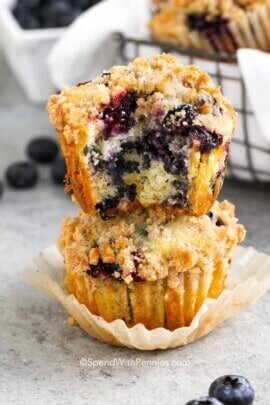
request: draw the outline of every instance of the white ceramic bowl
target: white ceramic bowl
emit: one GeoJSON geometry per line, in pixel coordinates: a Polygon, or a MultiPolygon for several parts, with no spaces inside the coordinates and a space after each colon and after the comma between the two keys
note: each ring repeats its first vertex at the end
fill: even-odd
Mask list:
{"type": "Polygon", "coordinates": [[[50,78],[49,71],[47,65],[47,57],[50,50],[54,43],[64,34],[65,28],[46,29],[28,30],[22,29],[12,14],[11,10],[16,0],[0,0],[0,41],[10,67],[29,100],[35,104],[45,103],[49,95],[56,91],[50,78]]]}

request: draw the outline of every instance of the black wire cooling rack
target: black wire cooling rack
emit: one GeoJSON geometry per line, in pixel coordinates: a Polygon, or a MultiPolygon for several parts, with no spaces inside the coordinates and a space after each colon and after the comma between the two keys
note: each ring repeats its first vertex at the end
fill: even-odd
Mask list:
{"type": "Polygon", "coordinates": [[[237,181],[239,184],[251,186],[251,182],[258,187],[270,188],[270,149],[268,145],[264,146],[255,144],[252,138],[252,130],[249,120],[255,116],[249,105],[248,98],[244,83],[240,75],[231,75],[227,76],[222,70],[222,64],[237,64],[237,58],[233,55],[223,54],[210,51],[205,51],[160,43],[150,39],[140,39],[126,36],[116,32],[115,37],[118,44],[117,51],[117,55],[119,63],[127,63],[139,56],[148,56],[147,52],[153,53],[169,52],[185,58],[185,62],[192,65],[196,59],[211,61],[215,66],[214,73],[211,72],[211,76],[216,83],[222,87],[226,80],[232,81],[233,86],[239,85],[241,105],[234,106],[237,112],[242,129],[241,137],[237,136],[232,140],[231,155],[228,164],[227,176],[233,181],[237,181]],[[264,162],[263,166],[259,163],[264,162]]]}

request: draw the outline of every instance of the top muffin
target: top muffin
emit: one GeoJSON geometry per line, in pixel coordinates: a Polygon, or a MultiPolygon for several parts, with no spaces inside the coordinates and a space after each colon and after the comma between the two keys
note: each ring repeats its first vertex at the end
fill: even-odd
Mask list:
{"type": "Polygon", "coordinates": [[[202,49],[212,50],[234,54],[238,48],[245,47],[261,49],[265,51],[270,51],[270,4],[269,0],[171,0],[164,3],[164,5],[160,10],[153,18],[150,24],[150,28],[154,36],[161,41],[181,45],[185,47],[194,47],[202,49]]]}
{"type": "Polygon", "coordinates": [[[127,66],[116,66],[93,81],[70,88],[65,88],[61,94],[52,96],[48,103],[49,115],[59,134],[67,166],[67,184],[73,191],[75,198],[86,213],[97,212],[103,219],[107,219],[117,211],[125,211],[142,207],[154,207],[161,206],[188,214],[200,216],[208,211],[216,199],[222,184],[227,158],[228,149],[235,126],[236,115],[231,105],[208,75],[196,66],[183,66],[171,55],[164,54],[156,57],[149,61],[140,57],[127,66]]]}

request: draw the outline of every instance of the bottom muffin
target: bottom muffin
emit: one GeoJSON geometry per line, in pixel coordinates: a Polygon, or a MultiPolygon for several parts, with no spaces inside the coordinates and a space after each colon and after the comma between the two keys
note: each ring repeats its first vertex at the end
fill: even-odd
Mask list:
{"type": "Polygon", "coordinates": [[[207,297],[217,298],[223,290],[228,272],[233,251],[238,242],[242,242],[245,236],[245,228],[237,222],[234,212],[234,206],[226,201],[220,203],[215,203],[211,211],[202,217],[176,216],[162,209],[146,209],[128,213],[103,222],[100,218],[80,212],[75,219],[68,218],[64,219],[58,246],[65,260],[66,272],[66,288],[94,314],[101,316],[108,322],[122,318],[130,328],[141,322],[148,329],[164,327],[170,330],[189,325],[202,304],[207,297]]]}

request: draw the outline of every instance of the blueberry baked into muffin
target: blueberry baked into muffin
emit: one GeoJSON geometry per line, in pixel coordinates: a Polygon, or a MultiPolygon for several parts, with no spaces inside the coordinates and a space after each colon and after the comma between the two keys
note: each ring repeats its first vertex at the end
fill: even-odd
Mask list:
{"type": "Polygon", "coordinates": [[[65,261],[66,271],[66,288],[83,304],[89,309],[92,314],[99,315],[109,322],[118,319],[123,319],[129,327],[142,322],[148,329],[164,327],[170,330],[189,325],[206,297],[217,298],[224,289],[224,284],[229,268],[233,251],[236,245],[244,240],[245,234],[244,227],[237,223],[234,212],[234,206],[227,201],[220,203],[216,202],[211,211],[200,217],[168,214],[163,208],[138,210],[123,214],[104,222],[99,217],[86,214],[80,211],[76,218],[65,218],[58,244],[65,261]]]}
{"type": "Polygon", "coordinates": [[[84,212],[89,213],[98,212],[102,219],[107,219],[113,214],[143,207],[168,207],[184,213],[200,216],[208,212],[216,199],[222,186],[230,141],[235,127],[236,115],[231,105],[206,73],[195,66],[183,66],[172,55],[162,54],[148,61],[140,57],[127,66],[116,66],[93,81],[70,88],[65,88],[61,94],[52,96],[48,103],[49,115],[59,134],[67,166],[67,183],[84,212]]]}
{"type": "Polygon", "coordinates": [[[270,0],[171,0],[166,2],[154,16],[149,26],[154,37],[163,42],[171,43],[187,47],[192,47],[209,50],[234,54],[238,48],[244,47],[257,48],[266,51],[270,51],[270,0]]]}

